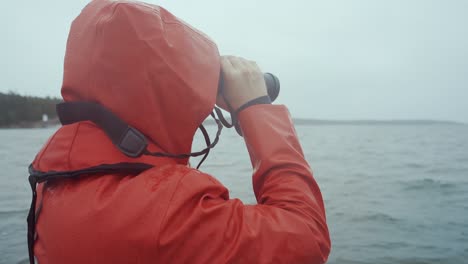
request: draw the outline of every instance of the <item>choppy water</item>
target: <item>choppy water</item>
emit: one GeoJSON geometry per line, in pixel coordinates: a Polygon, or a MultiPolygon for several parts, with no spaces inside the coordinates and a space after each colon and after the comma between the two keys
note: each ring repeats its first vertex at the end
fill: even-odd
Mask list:
{"type": "MultiPolygon", "coordinates": [[[[456,264],[468,263],[468,126],[446,125],[368,125],[364,126],[342,125],[296,126],[307,159],[313,168],[315,176],[323,191],[333,246],[329,263],[370,263],[374,264],[395,263],[415,264],[432,263],[456,264]]],[[[21,130],[0,130],[0,223],[0,263],[18,263],[27,259],[26,224],[25,220],[30,199],[30,192],[27,182],[27,167],[34,154],[52,133],[53,129],[27,129],[21,130]]],[[[203,170],[215,176],[231,190],[231,197],[238,197],[248,203],[254,203],[250,174],[250,162],[241,138],[232,131],[223,131],[222,139],[203,166],[203,170]]],[[[201,140],[194,145],[201,148],[201,140]]]]}

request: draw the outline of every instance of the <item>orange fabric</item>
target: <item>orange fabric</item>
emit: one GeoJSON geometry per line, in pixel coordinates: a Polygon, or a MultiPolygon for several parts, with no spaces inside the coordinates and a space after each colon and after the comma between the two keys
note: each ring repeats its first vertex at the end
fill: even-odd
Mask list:
{"type": "Polygon", "coordinates": [[[66,50],[62,94],[65,101],[92,101],[100,103],[146,135],[165,151],[175,153],[190,153],[193,136],[197,128],[213,109],[216,99],[220,66],[219,55],[216,45],[200,32],[181,21],[162,8],[130,1],[93,0],[72,23],[66,50]]]}
{"type": "MultiPolygon", "coordinates": [[[[138,175],[106,175],[54,181],[39,185],[37,209],[42,204],[36,227],[37,239],[33,250],[40,264],[55,263],[325,263],[330,250],[330,241],[321,194],[303,154],[287,110],[284,106],[256,105],[243,110],[238,116],[253,166],[253,185],[258,205],[246,205],[237,199],[230,199],[228,190],[213,177],[186,166],[186,160],[150,157],[131,159],[120,153],[102,131],[91,122],[82,122],[61,127],[50,139],[36,157],[32,165],[36,170],[49,171],[78,170],[102,164],[113,164],[121,162],[135,162],[151,164],[155,167],[138,175]]],[[[215,101],[219,70],[219,56],[216,46],[205,36],[174,17],[162,8],[134,2],[95,0],[86,7],[72,25],[67,48],[62,93],[66,101],[87,100],[100,102],[151,139],[150,150],[177,153],[190,152],[193,136],[196,128],[212,109],[215,101]]]]}

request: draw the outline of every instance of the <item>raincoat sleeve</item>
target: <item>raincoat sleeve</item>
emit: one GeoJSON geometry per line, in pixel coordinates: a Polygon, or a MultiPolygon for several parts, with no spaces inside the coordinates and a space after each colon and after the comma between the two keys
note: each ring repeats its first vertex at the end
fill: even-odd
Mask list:
{"type": "Polygon", "coordinates": [[[239,116],[240,123],[253,167],[253,186],[258,205],[246,205],[237,199],[230,199],[227,190],[211,176],[201,175],[196,171],[186,174],[181,180],[166,216],[165,222],[162,228],[170,231],[164,231],[160,239],[160,248],[168,261],[192,263],[325,263],[329,254],[331,245],[325,215],[324,205],[319,188],[306,161],[287,110],[284,106],[272,105],[256,105],[243,110],[239,116]]]}

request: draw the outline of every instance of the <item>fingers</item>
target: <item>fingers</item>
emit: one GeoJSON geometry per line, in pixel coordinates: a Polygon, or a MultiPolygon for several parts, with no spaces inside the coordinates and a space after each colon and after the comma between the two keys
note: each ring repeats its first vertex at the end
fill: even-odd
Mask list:
{"type": "Polygon", "coordinates": [[[222,91],[221,89],[222,96],[218,96],[217,103],[220,106],[228,105],[232,106],[232,110],[237,109],[244,104],[256,98],[267,95],[266,85],[261,71],[257,64],[253,61],[250,61],[240,57],[232,56],[221,56],[221,64],[224,81],[222,91]]]}
{"type": "Polygon", "coordinates": [[[232,65],[230,60],[229,60],[228,56],[222,56],[220,61],[221,63],[221,64],[223,71],[227,71],[231,70],[234,66],[232,65]]]}
{"type": "Polygon", "coordinates": [[[256,71],[260,71],[259,72],[261,71],[258,65],[255,61],[246,60],[246,61],[249,65],[250,68],[256,71]]]}
{"type": "Polygon", "coordinates": [[[245,60],[239,57],[232,56],[228,56],[228,58],[230,62],[233,66],[235,69],[239,70],[245,67],[244,61],[245,60]]]}
{"type": "Polygon", "coordinates": [[[221,62],[223,69],[230,70],[237,70],[242,71],[242,70],[254,68],[258,68],[258,67],[254,61],[250,61],[245,59],[241,57],[231,56],[222,56],[221,58],[221,62]]]}

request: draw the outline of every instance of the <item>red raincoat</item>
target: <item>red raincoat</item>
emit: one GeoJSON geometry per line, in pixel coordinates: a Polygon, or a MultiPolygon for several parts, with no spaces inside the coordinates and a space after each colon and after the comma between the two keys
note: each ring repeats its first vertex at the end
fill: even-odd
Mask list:
{"type": "MultiPolygon", "coordinates": [[[[52,181],[39,185],[37,206],[40,210],[36,226],[35,256],[40,263],[257,263],[325,263],[330,250],[330,242],[320,190],[304,157],[287,110],[284,106],[256,105],[243,110],[239,116],[240,123],[253,166],[253,185],[258,205],[246,205],[237,199],[230,199],[228,190],[213,177],[187,166],[187,159],[175,159],[146,156],[133,159],[121,153],[101,129],[91,122],[83,122],[62,126],[49,140],[37,155],[32,165],[34,169],[42,172],[79,170],[103,164],[143,163],[155,166],[138,175],[113,174],[52,181]]],[[[159,7],[128,1],[95,0],[88,5],[72,24],[66,51],[62,94],[65,101],[92,101],[100,103],[146,135],[151,142],[148,150],[174,153],[189,153],[196,129],[212,110],[215,104],[220,67],[219,56],[216,45],[207,37],[159,7]]]]}

